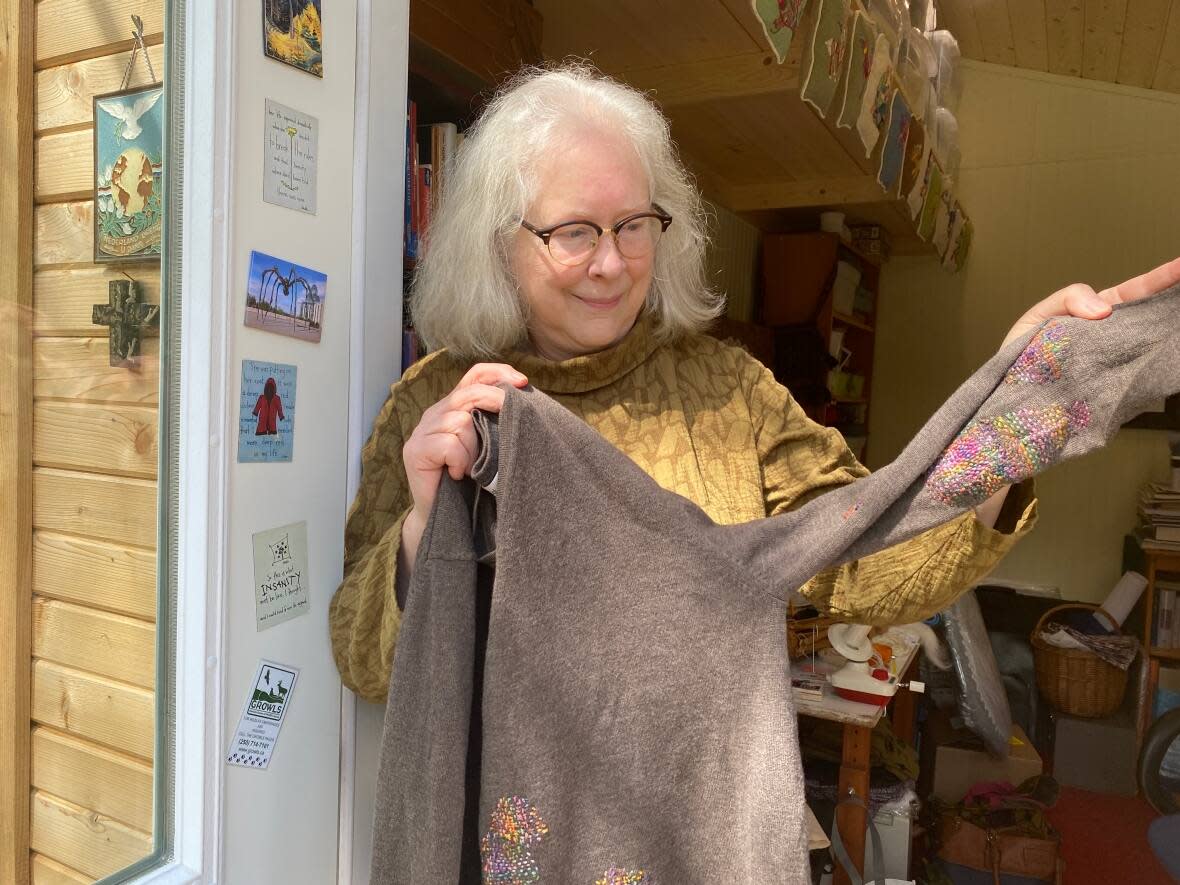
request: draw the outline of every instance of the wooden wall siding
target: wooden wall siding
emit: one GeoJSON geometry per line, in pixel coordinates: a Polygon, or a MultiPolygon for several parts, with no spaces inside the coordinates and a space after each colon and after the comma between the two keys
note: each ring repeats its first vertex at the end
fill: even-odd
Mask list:
{"type": "Polygon", "coordinates": [[[93,201],[42,204],[37,207],[34,216],[34,261],[39,268],[52,265],[91,264],[93,255],[93,201]]]}
{"type": "Polygon", "coordinates": [[[33,768],[32,780],[35,787],[114,819],[134,829],[150,831],[153,819],[153,793],[152,770],[150,765],[130,755],[105,748],[44,726],[33,728],[32,739],[36,763],[33,768]]]}
{"type": "Polygon", "coordinates": [[[35,339],[33,349],[34,397],[39,398],[52,397],[92,402],[121,403],[136,405],[158,404],[158,340],[154,338],[143,339],[143,366],[139,371],[109,366],[109,341],[105,338],[53,338],[35,339]]]}
{"type": "Polygon", "coordinates": [[[32,228],[33,182],[28,172],[33,166],[33,72],[35,11],[31,0],[0,0],[0,104],[5,118],[0,126],[0,882],[24,884],[29,878],[29,796],[30,637],[30,601],[27,590],[30,579],[31,505],[31,398],[32,228]]]}
{"type": "MultiPolygon", "coordinates": [[[[164,19],[163,3],[158,0],[40,0],[37,5],[36,46],[36,62],[39,69],[130,50],[133,44],[131,14],[139,15],[144,22],[145,41],[155,44],[162,42],[164,19]]],[[[157,75],[162,75],[162,68],[156,67],[157,75]]]]}
{"type": "MultiPolygon", "coordinates": [[[[92,127],[92,96],[119,90],[131,52],[122,52],[39,71],[36,76],[36,112],[35,127],[39,134],[64,127],[87,128],[92,127]]],[[[161,76],[164,69],[163,45],[149,46],[149,56],[157,76],[161,76]]],[[[145,70],[141,56],[137,56],[134,82],[138,84],[145,82],[145,70]]]]}
{"type": "Polygon", "coordinates": [[[97,405],[86,403],[41,400],[34,405],[33,457],[37,465],[153,479],[157,472],[157,411],[150,407],[97,405]]]}
{"type": "Polygon", "coordinates": [[[952,30],[967,58],[1005,65],[1170,92],[1180,92],[1180,0],[1010,0],[1006,3],[980,0],[942,0],[938,4],[939,24],[952,30]]]}
{"type": "MultiPolygon", "coordinates": [[[[142,17],[156,77],[163,75],[163,0],[38,0],[35,56],[33,269],[32,424],[33,493],[32,574],[31,870],[33,883],[90,883],[151,853],[155,663],[158,338],[146,338],[141,368],[132,370],[109,366],[109,329],[91,323],[93,305],[108,301],[108,283],[126,273],[142,283],[149,301],[160,303],[159,264],[148,262],[111,267],[93,265],[93,95],[119,90],[132,45],[132,13],[142,17]]],[[[132,85],[148,83],[147,67],[140,56],[132,73],[132,85]]]]}
{"type": "Polygon", "coordinates": [[[31,861],[31,885],[89,885],[94,879],[57,861],[39,854],[33,853],[31,861]]]}
{"type": "MultiPolygon", "coordinates": [[[[107,288],[110,280],[123,278],[123,272],[128,273],[143,285],[145,300],[159,304],[160,292],[158,269],[151,265],[123,265],[118,269],[107,266],[93,266],[63,269],[36,269],[33,276],[34,299],[36,306],[33,318],[34,332],[39,336],[76,337],[109,337],[109,327],[91,324],[92,305],[108,301],[107,288]]],[[[75,204],[59,204],[52,207],[39,207],[37,218],[47,217],[41,211],[59,210],[75,204]]],[[[57,251],[59,247],[47,246],[43,240],[39,250],[57,251]]]]}
{"type": "Polygon", "coordinates": [[[41,530],[33,533],[32,564],[32,589],[38,596],[58,599],[147,620],[154,620],[156,608],[155,553],[151,550],[141,550],[111,543],[41,530]]]}
{"type": "Polygon", "coordinates": [[[94,674],[42,660],[34,662],[32,708],[34,721],[147,760],[152,758],[154,746],[154,704],[152,692],[94,674]]]}
{"type": "Polygon", "coordinates": [[[156,487],[154,482],[128,478],[36,467],[33,474],[33,528],[82,535],[89,538],[151,549],[156,545],[156,487]]]}
{"type": "Polygon", "coordinates": [[[150,854],[152,845],[150,836],[85,808],[38,790],[34,795],[32,802],[31,842],[33,849],[51,857],[69,856],[74,867],[80,872],[94,879],[109,875],[150,854]]]}
{"type": "Polygon", "coordinates": [[[94,185],[93,168],[93,145],[92,130],[59,132],[37,137],[35,147],[35,197],[38,203],[79,200],[83,200],[93,196],[94,185]]]}
{"type": "Polygon", "coordinates": [[[147,689],[153,688],[155,680],[154,624],[134,618],[100,611],[58,600],[35,598],[33,602],[33,654],[41,659],[108,676],[147,689]]]}

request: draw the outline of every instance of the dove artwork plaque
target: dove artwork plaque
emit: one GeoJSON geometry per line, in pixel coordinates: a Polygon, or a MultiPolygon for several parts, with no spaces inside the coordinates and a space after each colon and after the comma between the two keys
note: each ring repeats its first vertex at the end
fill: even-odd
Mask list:
{"type": "Polygon", "coordinates": [[[161,83],[95,96],[93,100],[95,197],[94,202],[94,261],[99,262],[132,262],[160,260],[163,222],[163,189],[164,97],[161,83]]]}

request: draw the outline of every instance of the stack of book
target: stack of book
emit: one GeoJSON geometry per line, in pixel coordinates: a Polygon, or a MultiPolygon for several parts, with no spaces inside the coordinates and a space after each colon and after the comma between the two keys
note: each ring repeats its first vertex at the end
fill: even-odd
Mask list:
{"type": "Polygon", "coordinates": [[[1150,483],[1141,492],[1139,507],[1140,525],[1135,532],[1143,549],[1157,550],[1180,551],[1180,490],[1160,483],[1150,483]]]}

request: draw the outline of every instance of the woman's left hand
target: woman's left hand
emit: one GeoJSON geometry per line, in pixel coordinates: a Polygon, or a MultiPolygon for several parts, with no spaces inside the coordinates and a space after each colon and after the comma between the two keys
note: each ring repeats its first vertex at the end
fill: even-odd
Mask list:
{"type": "Polygon", "coordinates": [[[1109,315],[1113,304],[1138,300],[1159,293],[1180,281],[1180,257],[1148,272],[1112,287],[1096,292],[1088,285],[1083,283],[1072,284],[1054,293],[1034,306],[1019,319],[1005,338],[1003,345],[1023,336],[1044,321],[1055,316],[1074,316],[1090,320],[1102,319],[1109,315]]]}

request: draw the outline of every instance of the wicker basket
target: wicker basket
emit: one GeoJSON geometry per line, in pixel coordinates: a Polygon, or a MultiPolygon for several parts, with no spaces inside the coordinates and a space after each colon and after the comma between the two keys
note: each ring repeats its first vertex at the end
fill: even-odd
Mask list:
{"type": "Polygon", "coordinates": [[[1091,718],[1107,717],[1119,709],[1125,696],[1128,672],[1106,662],[1090,651],[1058,648],[1040,639],[1040,633],[1045,623],[1050,621],[1055,613],[1068,609],[1097,610],[1099,606],[1081,603],[1071,603],[1052,608],[1041,616],[1030,637],[1030,643],[1034,651],[1037,687],[1054,708],[1069,715],[1091,718]]]}

